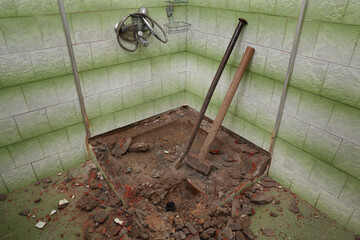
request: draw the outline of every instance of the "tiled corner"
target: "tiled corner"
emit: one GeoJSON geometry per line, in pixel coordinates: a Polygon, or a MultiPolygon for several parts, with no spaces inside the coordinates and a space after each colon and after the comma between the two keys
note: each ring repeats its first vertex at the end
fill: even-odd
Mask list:
{"type": "Polygon", "coordinates": [[[324,130],[325,130],[331,114],[334,107],[334,102],[326,98],[319,96],[303,91],[302,94],[298,110],[296,117],[301,120],[324,130]]]}
{"type": "Polygon", "coordinates": [[[317,203],[316,206],[320,211],[325,212],[332,218],[337,220],[336,221],[343,225],[346,225],[353,211],[353,208],[349,206],[340,200],[323,190],[321,193],[317,203]]]}
{"type": "Polygon", "coordinates": [[[337,153],[334,160],[333,165],[338,168],[347,173],[358,179],[360,179],[360,158],[359,160],[360,152],[360,146],[355,145],[347,141],[343,140],[337,153]]]}
{"type": "Polygon", "coordinates": [[[301,56],[297,56],[296,58],[292,76],[290,84],[298,88],[314,93],[319,93],[321,89],[325,76],[329,63],[318,60],[301,56]]]}
{"type": "Polygon", "coordinates": [[[120,110],[124,107],[123,106],[122,90],[118,89],[116,90],[110,91],[99,94],[101,110],[103,115],[115,112],[120,110]]]}
{"type": "Polygon", "coordinates": [[[91,42],[91,48],[94,66],[96,68],[112,65],[117,64],[118,60],[118,55],[116,50],[117,46],[117,41],[112,39],[110,40],[94,42],[91,42]]]}
{"type": "Polygon", "coordinates": [[[360,113],[359,109],[354,108],[338,103],[336,103],[332,114],[331,115],[326,131],[353,142],[354,143],[360,145],[360,113]]]}
{"type": "Polygon", "coordinates": [[[286,187],[287,188],[289,188],[293,178],[294,174],[294,172],[290,169],[287,168],[283,165],[273,159],[271,163],[270,169],[269,172],[269,176],[279,183],[286,187]]]}
{"type": "MultiPolygon", "coordinates": [[[[177,93],[170,96],[171,100],[171,106],[169,110],[172,109],[182,106],[185,104],[185,91],[184,91],[177,93]]],[[[156,115],[156,112],[155,113],[156,115]]]]}
{"type": "Polygon", "coordinates": [[[312,205],[315,205],[321,191],[321,188],[320,188],[307,180],[307,179],[301,177],[296,174],[295,174],[292,182],[290,190],[305,200],[312,205]]]}
{"type": "Polygon", "coordinates": [[[92,95],[98,93],[105,92],[109,90],[109,84],[107,70],[106,68],[102,68],[100,69],[93,70],[91,71],[87,71],[82,73],[82,77],[84,85],[86,96],[92,95]]]}
{"type": "Polygon", "coordinates": [[[77,147],[81,145],[85,144],[86,132],[84,123],[78,123],[80,124],[73,125],[66,128],[66,130],[70,144],[70,145],[72,148],[77,147]]]}
{"type": "Polygon", "coordinates": [[[5,87],[9,87],[15,85],[34,80],[35,76],[30,58],[29,53],[21,53],[6,55],[0,55],[0,86],[1,88],[5,87]]]}
{"type": "Polygon", "coordinates": [[[75,85],[74,75],[67,75],[65,76],[57,77],[52,79],[52,80],[54,84],[57,97],[57,98],[59,100],[59,104],[67,101],[76,100],[78,97],[75,85]]]}
{"type": "Polygon", "coordinates": [[[106,115],[105,115],[98,118],[95,118],[91,120],[92,137],[93,136],[99,135],[101,134],[112,130],[115,129],[115,122],[113,113],[111,113],[106,115]]]}
{"type": "Polygon", "coordinates": [[[345,173],[324,162],[320,160],[316,160],[316,162],[313,169],[309,180],[318,186],[325,190],[332,195],[336,197],[338,197],[340,193],[344,186],[347,176],[345,173]]]}
{"type": "Polygon", "coordinates": [[[147,59],[145,60],[138,61],[134,62],[131,62],[130,64],[132,79],[132,83],[135,84],[141,83],[145,81],[151,80],[152,72],[151,65],[151,61],[147,59]]]}
{"type": "Polygon", "coordinates": [[[10,53],[9,52],[9,50],[7,46],[4,38],[2,33],[1,32],[1,28],[0,30],[0,53],[1,55],[6,54],[10,53]]]}
{"type": "Polygon", "coordinates": [[[17,17],[15,18],[2,18],[0,21],[0,27],[2,31],[4,37],[11,53],[21,52],[26,51],[35,50],[44,48],[44,46],[40,30],[37,21],[35,17],[17,17]]]}
{"type": "Polygon", "coordinates": [[[264,144],[263,143],[265,131],[258,127],[254,125],[247,122],[245,122],[244,133],[244,138],[248,139],[250,141],[260,147],[264,144]]]}
{"type": "Polygon", "coordinates": [[[298,17],[301,7],[301,1],[295,0],[277,0],[276,3],[275,11],[275,15],[278,15],[292,17],[298,17]]]}
{"type": "Polygon", "coordinates": [[[89,12],[87,13],[81,13],[71,14],[72,27],[73,27],[75,41],[78,43],[97,41],[102,39],[101,26],[100,21],[100,17],[98,12],[89,12]]]}
{"type": "Polygon", "coordinates": [[[64,75],[68,73],[68,71],[66,68],[65,62],[62,49],[60,48],[52,48],[48,49],[40,50],[30,52],[31,61],[33,65],[34,71],[37,79],[44,79],[52,77],[64,75]]]}
{"type": "Polygon", "coordinates": [[[37,180],[36,176],[30,163],[29,165],[22,166],[2,174],[1,175],[5,183],[7,188],[10,192],[20,187],[26,186],[29,185],[37,180]]]}
{"type": "MultiPolygon", "coordinates": [[[[319,22],[309,21],[304,21],[303,29],[302,29],[299,46],[298,49],[298,54],[303,55],[310,57],[312,56],[315,46],[319,30],[320,24],[319,22]]],[[[291,52],[294,39],[295,32],[297,24],[297,19],[293,19],[289,18],[287,20],[286,31],[282,48],[283,51],[291,52]]],[[[282,0],[282,2],[292,2],[287,0],[286,0],[282,0]]],[[[300,8],[297,12],[298,13],[300,12],[300,8]]],[[[294,0],[298,3],[300,1],[294,0]]]]}
{"type": "Polygon", "coordinates": [[[359,92],[360,86],[360,81],[359,83],[360,75],[360,69],[351,68],[334,64],[330,64],[321,90],[320,94],[327,97],[355,107],[360,98],[359,92]]]}
{"type": "Polygon", "coordinates": [[[354,232],[358,234],[360,234],[360,210],[355,210],[351,216],[346,226],[349,229],[354,232]]]}
{"type": "Polygon", "coordinates": [[[48,118],[47,119],[46,111],[43,109],[31,112],[20,115],[15,116],[15,120],[17,124],[20,133],[23,139],[28,139],[51,131],[51,129],[48,118]]]}
{"type": "Polygon", "coordinates": [[[279,81],[284,82],[285,80],[286,75],[290,57],[290,54],[285,52],[272,49],[268,49],[267,58],[266,57],[265,76],[266,76],[279,81]]]}
{"type": "Polygon", "coordinates": [[[281,164],[283,164],[285,160],[289,146],[290,146],[290,144],[283,140],[279,138],[277,138],[275,144],[273,154],[273,159],[274,159],[281,164]]]}
{"type": "MultiPolygon", "coordinates": [[[[286,18],[282,17],[266,15],[260,15],[259,29],[257,37],[257,43],[258,43],[265,46],[278,49],[281,49],[284,36],[285,32],[286,22],[286,18]]],[[[262,3],[265,1],[261,1],[262,3]]]]}
{"type": "Polygon", "coordinates": [[[256,125],[261,128],[270,133],[273,131],[275,125],[275,121],[277,116],[277,109],[274,109],[268,106],[261,104],[259,104],[256,118],[256,125]]]}
{"type": "Polygon", "coordinates": [[[154,115],[155,111],[154,110],[154,104],[151,100],[151,102],[145,103],[134,107],[135,113],[135,117],[136,121],[139,121],[150,117],[154,115]]]}
{"type": "Polygon", "coordinates": [[[143,48],[149,53],[145,55],[148,57],[160,55],[160,53],[164,55],[164,54],[168,54],[178,52],[179,46],[179,40],[177,36],[173,34],[169,34],[168,37],[168,42],[166,43],[165,44],[152,37],[149,40],[150,44],[149,45],[153,47],[147,48],[143,48]],[[160,47],[160,51],[159,53],[159,49],[160,47]]]}
{"type": "Polygon", "coordinates": [[[6,147],[2,147],[1,149],[0,147],[0,173],[2,173],[10,170],[15,168],[15,166],[9,153],[7,148],[6,147]]]}
{"type": "Polygon", "coordinates": [[[338,137],[328,133],[322,130],[312,126],[310,126],[304,145],[304,150],[321,159],[330,164],[332,163],[335,157],[336,152],[337,152],[339,147],[342,140],[342,139],[338,137]]]}
{"type": "Polygon", "coordinates": [[[27,112],[28,108],[24,97],[21,88],[17,86],[18,87],[15,87],[0,89],[0,119],[27,112]]]}
{"type": "Polygon", "coordinates": [[[22,90],[24,94],[26,101],[30,111],[57,104],[59,102],[58,101],[53,81],[50,79],[48,80],[44,80],[22,85],[22,90]]]}
{"type": "Polygon", "coordinates": [[[43,150],[42,152],[41,146],[37,138],[31,138],[33,139],[23,141],[19,143],[8,145],[8,149],[11,156],[16,167],[22,166],[32,162],[40,159],[44,157],[43,150]]]}
{"type": "Polygon", "coordinates": [[[309,177],[312,171],[316,158],[300,149],[292,146],[290,146],[287,152],[287,154],[283,165],[292,170],[302,177],[306,179],[309,179],[309,177]]]}
{"type": "Polygon", "coordinates": [[[39,180],[44,178],[49,177],[63,171],[63,168],[58,154],[51,156],[32,163],[33,168],[37,177],[39,180]]]}
{"type": "Polygon", "coordinates": [[[359,34],[358,26],[345,25],[341,24],[325,23],[321,23],[320,27],[319,34],[316,44],[313,56],[322,59],[336,63],[344,65],[348,65],[349,64],[357,42],[359,34]]]}
{"type": "MultiPolygon", "coordinates": [[[[301,96],[301,91],[300,89],[289,86],[284,109],[284,112],[289,115],[295,117],[297,112],[301,96]]],[[[283,90],[284,84],[279,82],[275,82],[273,94],[271,101],[271,107],[277,109],[278,109],[280,102],[283,90]]]]}
{"type": "Polygon", "coordinates": [[[284,114],[281,121],[279,131],[279,137],[296,146],[302,149],[308,129],[309,125],[309,124],[303,122],[297,119],[284,114]]]}
{"type": "Polygon", "coordinates": [[[138,85],[133,85],[128,87],[124,87],[123,90],[123,96],[124,104],[124,108],[127,108],[135,106],[140,104],[144,102],[143,99],[143,88],[142,84],[136,84],[138,85]]]}
{"type": "Polygon", "coordinates": [[[270,106],[271,100],[273,94],[274,84],[274,80],[267,78],[257,74],[251,74],[250,81],[249,97],[266,105],[270,106]]]}
{"type": "Polygon", "coordinates": [[[54,130],[64,128],[64,127],[72,125],[78,122],[74,105],[75,104],[71,101],[65,103],[50,107],[46,108],[47,115],[52,129],[54,130]]]}
{"type": "Polygon", "coordinates": [[[251,99],[247,97],[243,96],[239,96],[236,108],[236,115],[241,118],[247,121],[251,122],[255,122],[258,108],[258,102],[251,99]]]}
{"type": "Polygon", "coordinates": [[[118,89],[118,88],[131,85],[131,75],[130,64],[126,63],[125,64],[121,64],[114,66],[109,67],[107,68],[108,72],[108,77],[110,89],[115,90],[113,89],[118,89]]]}
{"type": "Polygon", "coordinates": [[[250,3],[249,11],[252,12],[270,14],[274,14],[275,10],[276,0],[270,0],[266,1],[260,0],[251,0],[250,3]]]}
{"type": "Polygon", "coordinates": [[[213,65],[215,61],[211,59],[204,57],[199,57],[198,61],[197,72],[198,76],[200,76],[207,81],[211,81],[213,78],[214,77],[213,72],[213,65]]]}
{"type": "Polygon", "coordinates": [[[0,146],[4,146],[8,144],[10,144],[21,141],[22,139],[20,135],[19,131],[16,125],[14,118],[10,117],[11,118],[8,118],[0,120],[0,146]]]}
{"type": "Polygon", "coordinates": [[[306,17],[310,19],[320,20],[334,22],[340,22],[342,19],[344,15],[347,5],[348,1],[344,0],[337,0],[335,1],[310,1],[308,7],[306,17]]]}
{"type": "Polygon", "coordinates": [[[357,209],[360,209],[360,202],[358,201],[360,198],[360,180],[348,176],[344,187],[339,197],[339,199],[343,201],[349,205],[357,209]]]}
{"type": "Polygon", "coordinates": [[[134,108],[127,108],[129,109],[122,110],[114,113],[115,123],[116,128],[118,128],[123,127],[135,122],[135,112],[134,108]]]}
{"type": "Polygon", "coordinates": [[[56,154],[70,148],[70,145],[67,133],[65,129],[60,129],[62,130],[55,131],[38,137],[38,139],[44,154],[46,157],[49,156],[56,154]]]}
{"type": "Polygon", "coordinates": [[[71,168],[79,165],[87,160],[86,157],[84,150],[84,146],[82,145],[75,148],[70,149],[59,154],[64,170],[67,170],[71,168]]]}
{"type": "Polygon", "coordinates": [[[172,74],[183,72],[187,71],[186,70],[186,54],[185,52],[181,52],[179,53],[175,53],[170,55],[170,70],[172,74]]]}

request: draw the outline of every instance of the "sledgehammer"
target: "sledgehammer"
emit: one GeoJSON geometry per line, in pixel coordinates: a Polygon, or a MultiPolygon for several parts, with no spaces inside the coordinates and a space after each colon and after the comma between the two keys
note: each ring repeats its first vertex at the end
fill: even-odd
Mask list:
{"type": "Polygon", "coordinates": [[[223,121],[232,101],[235,94],[242,78],[249,63],[254,53],[255,49],[251,47],[247,47],[247,48],[241,61],[234,77],[231,83],[217,115],[210,130],[204,143],[197,157],[196,158],[196,154],[190,152],[185,158],[185,162],[189,165],[194,169],[206,175],[210,172],[211,164],[205,159],[210,149],[211,145],[215,139],[217,133],[223,121]]]}

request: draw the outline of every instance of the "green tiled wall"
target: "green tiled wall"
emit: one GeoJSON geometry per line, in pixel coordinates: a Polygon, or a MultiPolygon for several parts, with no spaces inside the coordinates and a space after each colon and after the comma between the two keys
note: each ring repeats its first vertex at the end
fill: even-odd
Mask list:
{"type": "MultiPolygon", "coordinates": [[[[270,173],[279,182],[353,231],[360,232],[359,206],[354,199],[360,198],[360,106],[359,102],[360,82],[359,48],[360,42],[360,19],[354,11],[359,10],[360,4],[347,0],[331,1],[310,0],[299,48],[278,137],[275,147],[270,173]]],[[[211,80],[238,21],[238,16],[247,19],[248,24],[243,31],[229,61],[230,79],[225,69],[225,81],[220,80],[218,88],[206,114],[211,118],[215,117],[227,88],[246,47],[250,46],[255,48],[255,53],[230,108],[223,125],[243,136],[268,151],[270,144],[270,138],[274,126],[287,69],[300,7],[301,1],[228,0],[212,6],[212,0],[196,0],[190,2],[188,9],[188,21],[193,25],[188,34],[188,44],[186,86],[186,102],[199,110],[211,80]]]]}
{"type": "MultiPolygon", "coordinates": [[[[11,0],[0,2],[0,181],[0,193],[7,192],[80,164],[86,160],[85,141],[85,132],[61,20],[58,11],[57,0],[11,0]]],[[[65,4],[85,104],[90,122],[92,136],[118,128],[179,106],[185,103],[186,41],[186,34],[169,35],[169,42],[165,45],[150,37],[150,47],[146,48],[140,47],[136,53],[127,53],[118,46],[113,29],[115,23],[142,5],[148,6],[150,15],[161,24],[168,21],[163,1],[153,0],[149,1],[99,0],[64,0],[65,4]]],[[[175,15],[181,19],[186,19],[187,13],[186,5],[175,8],[175,15]]]]}
{"type": "MultiPolygon", "coordinates": [[[[137,121],[186,103],[198,111],[240,16],[250,22],[242,32],[221,78],[206,114],[211,118],[215,117],[246,47],[254,47],[256,51],[223,124],[266,150],[270,145],[270,135],[273,129],[285,77],[301,2],[297,0],[192,0],[189,5],[175,8],[175,16],[192,24],[190,31],[184,34],[169,35],[169,44],[163,44],[151,38],[149,48],[142,48],[135,53],[127,53],[117,46],[112,26],[122,16],[134,11],[142,4],[150,8],[150,14],[160,23],[168,22],[163,0],[65,0],[73,43],[92,134],[99,134],[137,121]]],[[[357,232],[360,228],[360,207],[357,200],[360,196],[360,67],[360,3],[355,0],[310,0],[279,134],[276,144],[270,173],[276,180],[350,229],[357,232]]],[[[84,142],[85,134],[70,65],[56,0],[20,0],[0,1],[0,191],[5,192],[80,163],[85,160],[84,142]]]]}

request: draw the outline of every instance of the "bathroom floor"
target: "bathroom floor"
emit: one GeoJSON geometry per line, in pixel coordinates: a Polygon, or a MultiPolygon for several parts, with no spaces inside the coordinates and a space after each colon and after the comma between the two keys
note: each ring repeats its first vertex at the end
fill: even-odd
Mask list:
{"type": "MultiPolygon", "coordinates": [[[[185,164],[179,170],[173,170],[176,160],[182,152],[189,136],[197,114],[186,106],[145,120],[94,138],[89,141],[104,172],[124,201],[126,207],[111,189],[100,172],[89,162],[68,171],[0,197],[0,239],[194,239],[267,239],[271,237],[275,239],[354,239],[354,234],[343,227],[268,177],[263,179],[246,190],[222,207],[218,207],[230,194],[251,179],[255,179],[264,172],[269,160],[268,153],[225,129],[220,130],[207,158],[213,165],[209,175],[200,174],[185,164]],[[166,206],[170,201],[175,203],[175,211],[167,211],[166,206]],[[130,146],[125,152],[113,151],[118,142],[121,150],[125,149],[124,145],[130,146]],[[47,222],[43,229],[34,226],[40,221],[47,222]],[[59,201],[65,199],[70,203],[60,206],[59,201]],[[57,211],[51,216],[52,209],[57,211]]],[[[204,119],[191,151],[198,152],[211,126],[211,121],[204,119]]]]}

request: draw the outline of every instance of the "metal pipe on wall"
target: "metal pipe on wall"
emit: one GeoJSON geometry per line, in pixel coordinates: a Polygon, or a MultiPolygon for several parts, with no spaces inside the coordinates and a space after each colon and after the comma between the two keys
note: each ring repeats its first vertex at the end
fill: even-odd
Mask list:
{"type": "MultiPolygon", "coordinates": [[[[292,75],[296,57],[300,40],[301,32],[302,32],[303,24],[305,17],[308,4],[308,0],[303,0],[298,20],[291,53],[284,85],[280,103],[279,106],[276,120],[274,129],[272,134],[270,147],[269,150],[271,157],[273,156],[274,147],[276,142],[276,139],[278,134],[281,121],[283,113],[287,95],[289,83],[292,75]]],[[[269,165],[268,172],[270,168],[270,166],[269,165]]]]}
{"type": "Polygon", "coordinates": [[[58,0],[58,3],[60,12],[60,16],[61,16],[65,34],[69,54],[71,62],[71,64],[74,76],[78,98],[80,105],[82,116],[85,125],[86,135],[87,140],[91,137],[89,121],[87,115],[84,103],[83,96],[81,91],[81,87],[78,72],[76,63],[72,44],[70,34],[68,23],[67,19],[64,5],[63,0],[58,0]]]}

